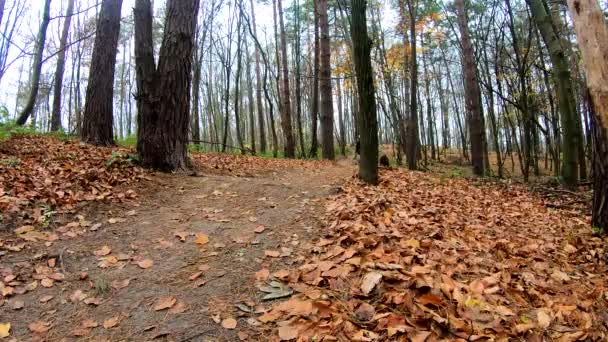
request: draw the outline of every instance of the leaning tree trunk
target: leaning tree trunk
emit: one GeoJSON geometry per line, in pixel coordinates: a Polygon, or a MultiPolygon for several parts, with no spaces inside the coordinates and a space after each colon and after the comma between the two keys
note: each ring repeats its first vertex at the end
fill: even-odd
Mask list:
{"type": "Polygon", "coordinates": [[[19,125],[24,125],[33,111],[38,94],[42,64],[42,60],[46,37],[47,30],[50,20],[50,4],[51,0],[46,0],[44,6],[43,15],[36,41],[36,47],[33,59],[30,83],[30,92],[25,106],[18,118],[16,122],[19,125]]]}
{"type": "Polygon", "coordinates": [[[327,0],[318,0],[319,23],[320,33],[320,62],[319,89],[321,97],[320,110],[322,155],[323,159],[327,159],[331,160],[335,159],[334,144],[334,126],[333,103],[331,80],[330,40],[329,35],[328,10],[328,5],[327,0]]]}
{"type": "Polygon", "coordinates": [[[192,55],[194,47],[194,35],[197,19],[199,0],[168,0],[163,39],[159,54],[158,69],[154,68],[152,32],[152,14],[150,0],[137,0],[134,12],[135,16],[136,58],[137,68],[139,125],[137,148],[143,164],[166,171],[187,169],[187,155],[190,102],[191,73],[192,69],[192,55]]]}
{"type": "Polygon", "coordinates": [[[65,66],[65,62],[67,42],[71,20],[71,17],[73,12],[74,0],[69,0],[63,25],[62,34],[60,40],[59,52],[56,66],[54,88],[53,104],[51,122],[51,131],[57,131],[61,129],[61,109],[62,91],[63,77],[65,66]]]}
{"type": "Polygon", "coordinates": [[[351,34],[353,45],[353,53],[358,92],[359,108],[359,129],[360,135],[361,157],[359,165],[359,176],[366,182],[370,184],[378,184],[378,127],[375,98],[375,93],[373,79],[373,73],[370,54],[372,42],[367,33],[366,12],[366,0],[352,0],[352,13],[351,34]]]}
{"type": "Polygon", "coordinates": [[[282,0],[277,0],[277,8],[279,19],[280,30],[281,50],[283,80],[282,110],[283,114],[281,120],[281,122],[285,139],[284,153],[286,158],[295,158],[295,141],[292,128],[290,92],[287,53],[287,41],[283,15],[282,0]]]}
{"type": "Polygon", "coordinates": [[[591,96],[594,122],[594,143],[595,147],[594,156],[594,195],[592,219],[592,225],[604,232],[608,232],[608,85],[606,81],[608,77],[608,28],[602,12],[596,0],[568,0],[568,4],[572,17],[587,79],[587,85],[591,96]]]}
{"type": "Polygon", "coordinates": [[[100,15],[97,25],[96,34],[90,69],[90,74],[86,92],[85,107],[81,135],[82,140],[88,143],[99,145],[110,145],[114,144],[113,135],[113,94],[114,76],[120,26],[122,0],[103,0],[100,15]]]}
{"type": "Polygon", "coordinates": [[[473,48],[470,40],[466,10],[465,9],[464,0],[455,0],[458,18],[458,23],[461,35],[464,81],[466,106],[468,114],[469,130],[471,145],[471,157],[474,173],[481,177],[484,173],[483,130],[481,108],[480,100],[481,96],[479,85],[477,80],[475,58],[473,48]]]}

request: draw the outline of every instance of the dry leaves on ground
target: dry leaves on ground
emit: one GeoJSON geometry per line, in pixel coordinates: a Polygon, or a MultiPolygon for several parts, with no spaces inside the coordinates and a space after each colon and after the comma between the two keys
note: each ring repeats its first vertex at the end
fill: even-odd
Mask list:
{"type": "Polygon", "coordinates": [[[277,304],[257,319],[264,323],[276,323],[279,339],[356,340],[361,341],[392,340],[433,341],[439,339],[556,341],[603,340],[607,338],[608,279],[604,253],[605,239],[592,236],[587,217],[547,208],[540,199],[523,187],[473,183],[463,179],[442,179],[423,173],[389,170],[383,171],[380,186],[370,187],[353,180],[346,184],[340,193],[329,200],[325,217],[326,235],[314,245],[303,248],[311,251],[306,262],[287,276],[280,274],[298,294],[286,301],[277,304]]]}

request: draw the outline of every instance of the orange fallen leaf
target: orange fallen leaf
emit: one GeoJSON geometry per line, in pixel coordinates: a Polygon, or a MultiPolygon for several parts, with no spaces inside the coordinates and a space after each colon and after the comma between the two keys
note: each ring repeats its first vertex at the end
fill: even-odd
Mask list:
{"type": "Polygon", "coordinates": [[[120,317],[119,316],[115,316],[105,320],[104,319],[103,326],[106,329],[110,329],[117,326],[119,322],[120,317]]]}
{"type": "Polygon", "coordinates": [[[268,257],[276,258],[280,257],[281,253],[279,251],[271,250],[265,250],[264,254],[268,257]]]}
{"type": "Polygon", "coordinates": [[[298,338],[299,334],[298,330],[294,327],[290,325],[284,325],[279,327],[278,332],[279,337],[281,341],[286,341],[293,340],[297,338],[298,338]]]}
{"type": "Polygon", "coordinates": [[[98,250],[94,251],[94,255],[99,256],[105,256],[111,253],[112,249],[106,245],[105,245],[98,250]]]}
{"type": "Polygon", "coordinates": [[[260,270],[255,273],[255,277],[256,281],[265,281],[269,278],[270,274],[270,271],[267,269],[265,268],[260,270]]]}
{"type": "Polygon", "coordinates": [[[39,334],[43,334],[47,332],[51,328],[51,324],[48,322],[40,321],[38,320],[28,324],[28,328],[31,332],[39,334]]]}
{"type": "Polygon", "coordinates": [[[188,308],[184,302],[180,301],[179,301],[171,308],[170,308],[168,312],[172,314],[179,314],[184,312],[188,310],[188,308]]]}
{"type": "Polygon", "coordinates": [[[130,279],[128,277],[127,279],[121,280],[116,280],[112,281],[111,285],[113,289],[119,290],[128,287],[130,283],[130,279]]]}
{"type": "Polygon", "coordinates": [[[258,225],[254,228],[254,232],[259,234],[260,233],[264,232],[266,228],[265,227],[265,226],[260,224],[258,225]]]}
{"type": "Polygon", "coordinates": [[[237,321],[233,318],[232,317],[224,319],[221,323],[222,327],[229,330],[235,329],[237,325],[237,321]]]}
{"type": "Polygon", "coordinates": [[[201,245],[207,244],[209,242],[209,238],[206,234],[198,233],[200,234],[196,234],[196,236],[195,243],[201,245]]]}

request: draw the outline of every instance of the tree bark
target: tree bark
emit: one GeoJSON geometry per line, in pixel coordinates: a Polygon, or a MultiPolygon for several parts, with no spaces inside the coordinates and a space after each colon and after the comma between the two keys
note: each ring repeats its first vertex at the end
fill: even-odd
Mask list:
{"type": "Polygon", "coordinates": [[[366,0],[352,0],[352,11],[351,34],[353,45],[353,53],[358,92],[359,110],[359,125],[361,153],[361,158],[359,164],[359,176],[366,182],[370,184],[378,184],[378,127],[373,76],[370,54],[372,42],[367,33],[366,12],[366,0]]]}
{"type": "Polygon", "coordinates": [[[61,106],[63,83],[63,76],[65,68],[66,48],[69,31],[74,4],[74,0],[69,0],[68,3],[62,30],[55,74],[55,78],[53,103],[51,123],[51,131],[57,131],[61,129],[61,106]]]}
{"type": "Polygon", "coordinates": [[[321,98],[320,108],[321,124],[321,133],[322,155],[323,159],[327,159],[331,160],[335,159],[334,142],[334,123],[333,102],[331,78],[331,59],[328,14],[328,4],[327,0],[318,0],[319,21],[320,35],[320,64],[319,87],[321,98]]]}
{"type": "Polygon", "coordinates": [[[527,0],[529,6],[534,20],[548,49],[553,69],[553,78],[558,98],[558,104],[561,116],[563,148],[561,174],[564,183],[570,186],[576,185],[578,181],[578,156],[577,145],[584,143],[578,141],[576,120],[577,112],[568,60],[560,43],[560,38],[550,15],[546,10],[546,7],[542,0],[527,0]]]}
{"type": "Polygon", "coordinates": [[[281,52],[282,58],[283,87],[282,108],[281,107],[283,113],[281,122],[285,139],[284,153],[286,158],[295,158],[295,141],[292,128],[291,109],[290,89],[289,84],[289,75],[287,53],[287,41],[283,15],[282,0],[277,0],[277,5],[280,27],[281,52]]]}
{"type": "Polygon", "coordinates": [[[120,26],[122,0],[103,0],[97,25],[95,41],[91,63],[89,79],[86,92],[85,106],[81,137],[85,142],[97,145],[110,145],[114,144],[113,129],[113,96],[114,76],[120,26]]]}
{"type": "Polygon", "coordinates": [[[469,34],[467,14],[465,9],[464,0],[455,0],[458,19],[458,25],[460,30],[461,36],[464,82],[465,86],[465,97],[468,116],[469,130],[471,146],[471,158],[474,174],[480,176],[484,176],[483,141],[483,130],[480,98],[481,94],[476,74],[476,66],[474,53],[469,34]]]}
{"type": "Polygon", "coordinates": [[[30,85],[31,87],[27,102],[24,108],[20,114],[16,122],[19,125],[24,125],[29,117],[33,112],[38,94],[42,64],[43,53],[45,45],[47,30],[50,20],[50,6],[51,0],[45,0],[42,19],[36,41],[36,46],[32,64],[32,68],[30,80],[30,85]]]}
{"type": "Polygon", "coordinates": [[[592,102],[594,129],[594,194],[592,218],[592,225],[604,232],[608,232],[608,85],[606,81],[608,77],[608,44],[608,28],[602,12],[596,0],[567,0],[572,17],[587,79],[587,84],[592,102]]]}
{"type": "Polygon", "coordinates": [[[318,147],[318,140],[317,133],[318,129],[319,95],[319,79],[320,59],[319,25],[318,0],[313,0],[314,16],[314,62],[313,60],[314,67],[313,84],[311,110],[311,148],[309,154],[311,158],[316,158],[318,147]]]}
{"type": "Polygon", "coordinates": [[[417,88],[418,82],[417,57],[416,48],[417,50],[416,25],[417,7],[414,0],[407,0],[409,16],[409,21],[410,37],[409,41],[411,54],[410,59],[410,110],[408,123],[406,129],[406,153],[408,168],[411,170],[416,170],[419,153],[419,133],[417,88]]]}
{"type": "Polygon", "coordinates": [[[190,107],[190,96],[192,61],[192,54],[194,47],[194,33],[198,16],[199,0],[168,0],[163,39],[159,53],[158,68],[154,64],[152,33],[152,12],[150,0],[137,0],[134,11],[135,23],[135,37],[138,92],[137,96],[139,129],[137,149],[144,165],[166,171],[187,169],[187,154],[190,107]]]}
{"type": "MultiPolygon", "coordinates": [[[[262,154],[266,153],[267,146],[266,141],[265,123],[262,96],[262,86],[260,66],[260,50],[256,45],[255,53],[255,57],[256,89],[256,95],[257,111],[258,125],[260,141],[260,151],[262,154]]],[[[257,29],[255,21],[254,1],[250,0],[251,10],[251,17],[253,29],[253,34],[257,39],[257,29]]]]}

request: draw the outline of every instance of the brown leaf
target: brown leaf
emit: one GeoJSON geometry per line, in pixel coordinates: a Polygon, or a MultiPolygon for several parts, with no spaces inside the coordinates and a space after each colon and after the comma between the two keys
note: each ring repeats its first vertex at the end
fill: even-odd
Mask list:
{"type": "Polygon", "coordinates": [[[177,300],[176,297],[172,296],[165,296],[167,297],[162,297],[158,299],[153,308],[156,312],[157,311],[168,309],[174,306],[177,300]]]}
{"type": "Polygon", "coordinates": [[[144,259],[142,260],[137,262],[137,264],[140,268],[145,269],[147,269],[153,266],[154,262],[150,259],[144,259]]]}
{"type": "Polygon", "coordinates": [[[39,334],[43,334],[47,332],[51,328],[51,324],[48,322],[40,321],[38,320],[28,324],[28,328],[31,332],[39,334]]]}
{"type": "Polygon", "coordinates": [[[106,245],[105,245],[98,250],[94,251],[94,255],[99,256],[105,256],[111,253],[112,249],[106,245]]]}
{"type": "Polygon", "coordinates": [[[415,333],[415,335],[411,337],[411,342],[425,342],[427,339],[431,334],[431,332],[427,331],[420,331],[415,333]]]}
{"type": "Polygon", "coordinates": [[[120,318],[119,316],[115,316],[105,320],[104,319],[103,326],[106,329],[110,329],[117,326],[119,322],[120,318]]]}
{"type": "Polygon", "coordinates": [[[270,272],[268,269],[264,268],[255,273],[255,277],[256,281],[260,281],[261,282],[265,281],[269,278],[270,274],[270,272]]]}
{"type": "Polygon", "coordinates": [[[265,229],[266,229],[264,225],[258,224],[260,225],[258,225],[254,228],[254,232],[259,234],[265,231],[265,229]]]}
{"type": "Polygon", "coordinates": [[[178,301],[172,308],[170,308],[168,312],[172,314],[179,314],[184,312],[188,310],[188,309],[187,305],[183,302],[182,301],[178,301]]]}
{"type": "Polygon", "coordinates": [[[209,238],[206,234],[198,233],[200,234],[196,234],[196,236],[195,243],[200,245],[204,245],[208,243],[209,242],[209,238]]]}
{"type": "Polygon", "coordinates": [[[296,339],[299,335],[299,331],[294,327],[290,325],[284,325],[279,327],[278,331],[279,337],[281,341],[288,341],[296,339]]]}
{"type": "Polygon", "coordinates": [[[70,297],[70,301],[75,302],[73,303],[79,302],[84,300],[87,296],[82,290],[78,289],[74,291],[70,297]]]}
{"type": "Polygon", "coordinates": [[[379,284],[383,276],[382,273],[373,271],[374,272],[368,272],[363,278],[361,282],[361,290],[364,295],[369,295],[374,288],[379,284]]]}
{"type": "Polygon", "coordinates": [[[271,250],[265,250],[264,254],[268,257],[276,258],[280,257],[281,253],[279,251],[271,250]]]}
{"type": "Polygon", "coordinates": [[[22,309],[25,305],[24,301],[15,299],[10,299],[9,302],[10,307],[14,310],[18,310],[22,309]]]}
{"type": "Polygon", "coordinates": [[[42,303],[45,303],[49,301],[55,297],[52,295],[46,295],[41,297],[40,297],[39,301],[42,303]]]}
{"type": "Polygon", "coordinates": [[[119,290],[125,288],[129,286],[130,282],[131,279],[127,278],[128,279],[120,280],[116,280],[112,281],[111,285],[115,290],[119,290]]]}
{"type": "Polygon", "coordinates": [[[177,231],[173,233],[175,234],[174,235],[179,238],[180,241],[185,242],[188,235],[188,233],[183,231],[177,231]]]}

